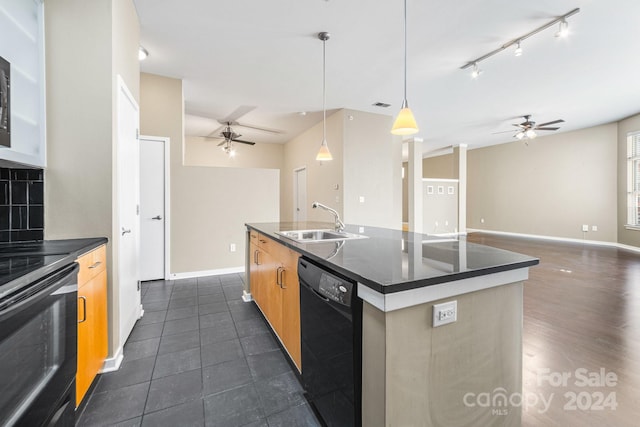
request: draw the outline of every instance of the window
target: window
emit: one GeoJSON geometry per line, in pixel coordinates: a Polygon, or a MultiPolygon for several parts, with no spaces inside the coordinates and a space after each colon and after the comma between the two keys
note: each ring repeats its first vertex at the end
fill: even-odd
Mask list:
{"type": "Polygon", "coordinates": [[[640,131],[638,132],[630,133],[627,138],[628,144],[627,162],[628,180],[627,188],[628,202],[628,215],[627,224],[631,226],[640,227],[640,131]]]}

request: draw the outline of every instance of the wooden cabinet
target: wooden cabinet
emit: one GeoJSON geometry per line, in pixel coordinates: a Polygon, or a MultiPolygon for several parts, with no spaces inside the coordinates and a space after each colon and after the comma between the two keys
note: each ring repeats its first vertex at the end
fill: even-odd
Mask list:
{"type": "Polygon", "coordinates": [[[288,352],[297,367],[301,369],[300,328],[299,286],[297,272],[297,262],[299,254],[269,238],[252,230],[250,234],[249,254],[250,258],[250,287],[253,298],[288,352]]]}
{"type": "Polygon", "coordinates": [[[106,246],[102,245],[96,249],[81,256],[77,261],[80,267],[78,274],[78,359],[76,381],[76,407],[80,405],[83,398],[103,364],[108,352],[107,297],[106,246]]]}

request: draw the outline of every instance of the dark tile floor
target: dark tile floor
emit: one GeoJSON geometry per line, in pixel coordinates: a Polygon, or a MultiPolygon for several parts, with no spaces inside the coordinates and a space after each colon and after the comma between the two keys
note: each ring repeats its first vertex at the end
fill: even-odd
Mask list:
{"type": "Polygon", "coordinates": [[[245,303],[241,299],[244,278],[238,274],[184,280],[147,282],[142,285],[142,298],[145,314],[136,324],[124,348],[124,361],[118,371],[101,375],[78,420],[77,426],[269,426],[320,426],[302,394],[302,388],[254,303],[245,303]]]}

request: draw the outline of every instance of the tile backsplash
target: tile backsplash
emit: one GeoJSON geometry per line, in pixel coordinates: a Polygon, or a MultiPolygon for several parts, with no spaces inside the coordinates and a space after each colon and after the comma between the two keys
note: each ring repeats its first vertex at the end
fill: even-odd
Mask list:
{"type": "Polygon", "coordinates": [[[0,168],[0,242],[30,241],[43,239],[44,231],[44,192],[43,169],[16,169],[0,168]]]}

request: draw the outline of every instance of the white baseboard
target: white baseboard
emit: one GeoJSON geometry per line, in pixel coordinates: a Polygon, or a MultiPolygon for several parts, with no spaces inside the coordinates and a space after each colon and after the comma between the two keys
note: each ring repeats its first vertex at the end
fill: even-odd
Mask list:
{"type": "Polygon", "coordinates": [[[242,300],[245,302],[249,302],[253,301],[253,299],[251,293],[250,293],[245,290],[243,290],[242,300]]]}
{"type": "Polygon", "coordinates": [[[245,273],[245,266],[240,267],[224,268],[222,269],[208,270],[191,272],[173,273],[170,274],[170,279],[172,280],[194,278],[200,277],[221,275],[237,273],[245,273]]]}
{"type": "Polygon", "coordinates": [[[123,360],[124,355],[123,354],[123,349],[124,348],[120,347],[114,356],[110,358],[105,359],[100,373],[106,373],[115,371],[119,370],[121,364],[123,360]]]}
{"type": "Polygon", "coordinates": [[[506,236],[528,238],[554,241],[572,243],[577,243],[596,246],[614,247],[640,253],[640,247],[631,246],[615,242],[601,241],[560,237],[540,235],[528,234],[492,230],[474,229],[467,229],[468,233],[476,232],[506,236]]]}

